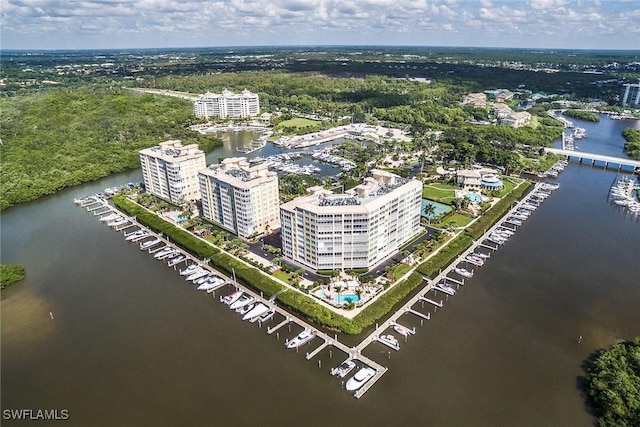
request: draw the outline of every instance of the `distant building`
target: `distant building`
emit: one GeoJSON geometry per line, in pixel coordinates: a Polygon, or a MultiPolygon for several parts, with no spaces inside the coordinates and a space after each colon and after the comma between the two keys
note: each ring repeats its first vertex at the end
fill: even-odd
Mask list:
{"type": "Polygon", "coordinates": [[[487,95],[484,93],[471,93],[464,96],[462,103],[464,105],[470,104],[476,107],[482,108],[486,108],[487,104],[487,95]]]}
{"type": "Polygon", "coordinates": [[[493,109],[494,113],[499,120],[504,118],[513,113],[513,110],[507,105],[503,103],[497,103],[493,104],[493,109]]]}
{"type": "Polygon", "coordinates": [[[161,143],[157,146],[141,150],[139,152],[144,184],[147,192],[169,200],[174,203],[178,203],[184,200],[194,200],[200,197],[198,182],[198,171],[206,167],[205,153],[195,144],[183,146],[179,140],[169,140],[161,143]]]}
{"type": "Polygon", "coordinates": [[[523,127],[529,124],[531,120],[531,114],[525,111],[516,112],[509,114],[504,117],[500,119],[500,124],[510,126],[516,128],[523,127]]]}
{"type": "Polygon", "coordinates": [[[506,89],[496,89],[494,90],[485,90],[484,93],[490,100],[494,100],[497,102],[503,102],[513,99],[514,93],[506,89]]]}
{"type": "Polygon", "coordinates": [[[278,178],[276,172],[270,172],[266,163],[251,167],[244,157],[224,159],[221,164],[213,165],[206,169],[200,171],[199,177],[203,217],[211,220],[232,231],[242,238],[248,239],[254,235],[267,234],[280,228],[280,220],[278,178]]]}
{"type": "Polygon", "coordinates": [[[498,177],[498,171],[490,168],[477,167],[473,169],[464,169],[456,171],[456,175],[458,183],[465,191],[494,190],[503,188],[503,183],[498,177]]]}
{"type": "Polygon", "coordinates": [[[629,107],[634,108],[640,108],[640,82],[635,84],[625,84],[624,89],[622,95],[622,104],[629,107]]]}
{"type": "Polygon", "coordinates": [[[364,183],[342,194],[335,194],[320,187],[309,188],[307,196],[299,197],[281,206],[281,226],[282,252],[285,258],[317,270],[370,268],[396,252],[400,247],[418,234],[421,230],[420,223],[422,192],[422,183],[417,180],[406,179],[385,171],[371,170],[372,177],[366,178],[364,183]]]}
{"type": "Polygon", "coordinates": [[[211,117],[232,118],[256,117],[260,114],[259,97],[257,94],[245,90],[238,94],[232,92],[225,89],[221,94],[207,92],[194,101],[194,113],[196,117],[202,117],[207,118],[211,117]]]}

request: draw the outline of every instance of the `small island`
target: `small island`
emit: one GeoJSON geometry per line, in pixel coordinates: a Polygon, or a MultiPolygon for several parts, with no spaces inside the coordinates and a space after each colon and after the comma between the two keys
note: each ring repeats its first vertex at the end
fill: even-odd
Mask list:
{"type": "Polygon", "coordinates": [[[607,350],[600,351],[596,359],[588,370],[586,392],[593,403],[599,426],[640,426],[640,402],[638,398],[640,391],[640,337],[636,337],[631,341],[617,344],[607,350]]]}
{"type": "Polygon", "coordinates": [[[1,280],[0,289],[3,289],[8,286],[25,278],[25,274],[24,267],[18,264],[0,264],[0,276],[1,280]]]}
{"type": "Polygon", "coordinates": [[[600,117],[596,114],[592,112],[576,109],[567,109],[562,113],[566,116],[583,120],[593,122],[600,122],[600,117]]]}

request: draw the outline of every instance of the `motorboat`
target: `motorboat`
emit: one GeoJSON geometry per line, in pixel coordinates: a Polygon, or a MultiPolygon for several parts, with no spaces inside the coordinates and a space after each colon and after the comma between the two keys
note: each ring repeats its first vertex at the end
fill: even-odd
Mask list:
{"type": "Polygon", "coordinates": [[[100,222],[108,222],[113,220],[117,218],[119,215],[113,212],[112,213],[99,219],[100,222]]]}
{"type": "Polygon", "coordinates": [[[470,256],[472,255],[468,255],[465,257],[465,261],[466,261],[477,266],[481,266],[484,265],[484,260],[481,259],[481,258],[470,256]]]}
{"type": "Polygon", "coordinates": [[[481,258],[486,260],[487,259],[491,257],[489,256],[491,255],[480,252],[473,252],[471,255],[475,257],[481,258]]]}
{"type": "Polygon", "coordinates": [[[185,279],[192,282],[196,280],[204,277],[210,274],[211,273],[207,270],[203,268],[200,268],[202,269],[196,271],[185,279]]]}
{"type": "Polygon", "coordinates": [[[254,297],[251,296],[247,294],[243,294],[241,297],[234,302],[229,305],[230,310],[235,310],[251,303],[254,301],[254,297]]]}
{"type": "Polygon", "coordinates": [[[160,239],[153,239],[155,240],[148,241],[141,244],[140,247],[141,250],[145,250],[150,248],[162,242],[160,239]]]}
{"type": "Polygon", "coordinates": [[[389,334],[384,334],[386,335],[379,335],[377,338],[378,341],[396,350],[399,350],[400,346],[399,342],[398,341],[393,335],[389,334]]]}
{"type": "Polygon", "coordinates": [[[185,268],[185,269],[180,271],[179,274],[183,276],[185,276],[190,275],[196,271],[199,267],[197,264],[192,264],[185,268]]]}
{"type": "Polygon", "coordinates": [[[296,348],[312,340],[316,336],[312,331],[308,329],[304,329],[304,330],[291,340],[286,342],[286,347],[290,349],[296,348]]]}
{"type": "Polygon", "coordinates": [[[356,363],[351,360],[347,360],[332,370],[332,374],[338,376],[339,378],[343,378],[347,375],[356,367],[356,363]]]}
{"type": "Polygon", "coordinates": [[[357,371],[355,375],[348,380],[345,387],[347,391],[356,391],[376,374],[374,369],[368,367],[364,367],[357,371]]]}
{"type": "Polygon", "coordinates": [[[206,281],[200,284],[197,289],[199,290],[203,290],[208,291],[208,290],[216,287],[223,284],[225,281],[222,279],[216,276],[212,276],[206,281]]]}
{"type": "Polygon", "coordinates": [[[124,239],[127,241],[132,241],[135,239],[142,238],[148,236],[148,232],[147,232],[144,230],[139,230],[129,235],[124,239]]]}
{"type": "Polygon", "coordinates": [[[250,322],[255,322],[256,320],[262,323],[263,323],[269,320],[273,317],[275,313],[275,309],[271,308],[268,312],[261,316],[250,320],[250,322]]]}
{"type": "Polygon", "coordinates": [[[220,297],[220,301],[228,305],[235,303],[243,294],[244,292],[240,290],[236,289],[231,293],[224,297],[220,297]]]}
{"type": "Polygon", "coordinates": [[[212,276],[212,273],[211,275],[209,271],[208,274],[204,276],[193,281],[195,283],[193,284],[199,285],[208,281],[212,276]]]}
{"type": "Polygon", "coordinates": [[[113,219],[108,222],[107,221],[107,226],[112,227],[112,226],[116,226],[121,224],[125,221],[123,217],[119,215],[116,215],[113,219]]]}
{"type": "Polygon", "coordinates": [[[437,289],[451,296],[455,295],[456,291],[453,287],[445,283],[441,283],[437,285],[436,284],[436,289],[437,289]]]}
{"type": "Polygon", "coordinates": [[[397,323],[393,325],[394,332],[395,331],[401,335],[407,337],[411,335],[415,334],[415,327],[414,329],[410,329],[397,323]]]}
{"type": "Polygon", "coordinates": [[[182,255],[178,255],[178,256],[173,258],[168,261],[168,266],[171,267],[172,267],[178,264],[186,259],[186,256],[182,255]]]}
{"type": "Polygon", "coordinates": [[[466,278],[470,278],[473,276],[473,272],[463,268],[456,267],[452,269],[454,270],[453,271],[461,276],[466,278]]]}
{"type": "Polygon", "coordinates": [[[242,316],[246,315],[249,312],[254,308],[255,304],[251,303],[248,304],[243,306],[237,309],[236,308],[236,312],[240,314],[242,316]]]}
{"type": "Polygon", "coordinates": [[[159,259],[161,259],[167,255],[169,255],[174,249],[168,246],[155,253],[154,256],[154,258],[159,259]]]}
{"type": "Polygon", "coordinates": [[[242,320],[248,320],[250,321],[261,316],[267,312],[269,311],[269,307],[266,305],[262,303],[257,303],[254,307],[243,316],[242,320]]]}
{"type": "Polygon", "coordinates": [[[172,251],[167,254],[160,257],[158,258],[161,259],[165,259],[170,260],[175,258],[181,255],[179,251],[175,249],[172,250],[172,251]]]}

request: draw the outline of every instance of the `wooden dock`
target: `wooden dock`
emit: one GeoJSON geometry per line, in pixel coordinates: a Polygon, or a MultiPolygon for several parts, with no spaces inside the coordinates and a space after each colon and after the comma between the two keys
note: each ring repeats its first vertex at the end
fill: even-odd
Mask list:
{"type": "Polygon", "coordinates": [[[310,353],[308,351],[306,354],[306,360],[310,360],[323,350],[323,349],[332,344],[330,341],[324,341],[323,343],[310,353]]]}

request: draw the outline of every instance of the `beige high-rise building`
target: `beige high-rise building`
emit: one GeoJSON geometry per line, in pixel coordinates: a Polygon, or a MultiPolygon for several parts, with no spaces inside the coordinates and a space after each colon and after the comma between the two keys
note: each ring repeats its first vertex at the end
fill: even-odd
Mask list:
{"type": "Polygon", "coordinates": [[[286,258],[316,270],[371,268],[392,254],[421,231],[420,220],[422,196],[422,184],[419,180],[406,179],[383,170],[371,170],[372,177],[366,178],[364,183],[342,194],[335,194],[320,187],[309,188],[307,196],[300,197],[280,206],[281,222],[282,252],[286,258]]]}
{"type": "Polygon", "coordinates": [[[277,174],[268,170],[268,166],[264,164],[251,167],[245,157],[224,159],[221,164],[213,165],[199,173],[199,180],[203,217],[211,220],[232,231],[241,237],[246,239],[263,234],[268,234],[280,227],[279,195],[278,180],[277,174]]]}
{"type": "Polygon", "coordinates": [[[259,99],[258,95],[247,90],[245,90],[238,94],[225,90],[220,94],[207,92],[194,101],[194,113],[196,117],[206,117],[237,118],[254,117],[258,116],[260,112],[259,99]]]}
{"type": "Polygon", "coordinates": [[[179,140],[169,140],[161,143],[157,146],[141,150],[139,152],[144,184],[147,192],[169,200],[175,203],[179,203],[183,200],[194,200],[200,197],[198,181],[198,171],[206,167],[205,153],[195,144],[183,146],[179,140]]]}

